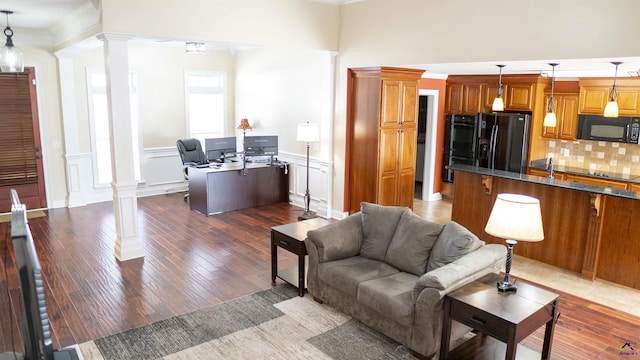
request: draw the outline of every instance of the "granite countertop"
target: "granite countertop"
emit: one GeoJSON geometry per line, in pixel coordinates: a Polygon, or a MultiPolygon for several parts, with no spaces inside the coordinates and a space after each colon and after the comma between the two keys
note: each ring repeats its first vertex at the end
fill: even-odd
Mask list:
{"type": "MultiPolygon", "coordinates": [[[[619,181],[624,182],[640,183],[640,175],[625,174],[612,172],[600,172],[582,168],[573,167],[554,164],[554,171],[569,174],[602,179],[619,181]]],[[[542,159],[532,160],[529,168],[538,170],[547,171],[548,159],[544,158],[542,159]]]]}
{"type": "Polygon", "coordinates": [[[491,176],[515,180],[564,188],[581,191],[632,199],[636,200],[640,200],[640,193],[632,191],[619,189],[610,187],[605,187],[581,183],[576,181],[567,181],[538,176],[517,173],[499,170],[495,170],[474,166],[454,164],[448,167],[453,170],[468,172],[482,175],[491,176]]]}

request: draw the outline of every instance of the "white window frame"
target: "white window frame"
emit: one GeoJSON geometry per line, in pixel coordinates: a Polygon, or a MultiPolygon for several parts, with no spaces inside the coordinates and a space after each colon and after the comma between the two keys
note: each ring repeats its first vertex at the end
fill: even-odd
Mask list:
{"type": "Polygon", "coordinates": [[[196,138],[200,140],[203,147],[205,146],[204,139],[210,137],[224,137],[227,131],[227,115],[228,111],[227,100],[227,76],[226,72],[220,71],[185,71],[184,83],[185,89],[185,111],[186,133],[186,138],[196,138]],[[194,133],[192,131],[190,111],[190,105],[189,96],[192,94],[222,94],[222,130],[218,132],[194,133]],[[218,77],[220,80],[221,86],[217,88],[209,87],[189,87],[189,78],[192,76],[207,76],[218,77]]]}
{"type": "MultiPolygon", "coordinates": [[[[88,111],[91,138],[93,177],[94,188],[98,189],[111,188],[112,176],[108,182],[100,182],[99,175],[99,170],[95,116],[93,96],[97,88],[99,93],[106,93],[106,77],[104,87],[93,86],[92,75],[102,73],[106,76],[105,68],[93,67],[88,67],[86,71],[88,111]]],[[[131,104],[131,110],[132,120],[136,120],[137,130],[137,146],[138,160],[134,159],[135,180],[139,183],[144,183],[143,163],[144,153],[141,121],[140,112],[140,94],[137,83],[137,74],[132,71],[129,76],[130,94],[136,97],[137,104],[131,104]]],[[[111,153],[108,154],[110,159],[111,153]]]]}

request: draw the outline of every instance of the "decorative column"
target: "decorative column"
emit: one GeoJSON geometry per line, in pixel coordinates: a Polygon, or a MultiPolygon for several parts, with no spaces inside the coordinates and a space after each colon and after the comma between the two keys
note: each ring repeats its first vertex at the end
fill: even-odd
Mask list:
{"type": "Polygon", "coordinates": [[[75,85],[74,64],[72,58],[73,54],[63,51],[54,53],[58,58],[58,63],[60,83],[60,93],[65,145],[65,158],[68,198],[67,203],[68,207],[86,206],[82,188],[82,176],[87,170],[83,171],[82,166],[82,159],[80,153],[77,114],[75,85]]]}
{"type": "Polygon", "coordinates": [[[120,261],[143,257],[144,251],[139,237],[137,211],[137,182],[135,178],[134,163],[131,154],[138,150],[133,148],[130,109],[129,75],[128,60],[128,41],[132,37],[128,35],[104,33],[97,36],[104,44],[105,69],[107,84],[107,94],[112,170],[112,184],[116,231],[115,257],[120,261]]]}

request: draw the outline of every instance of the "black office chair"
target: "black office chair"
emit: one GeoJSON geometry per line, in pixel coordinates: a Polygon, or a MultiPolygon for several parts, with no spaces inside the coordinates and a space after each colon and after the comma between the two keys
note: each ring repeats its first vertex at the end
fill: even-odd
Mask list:
{"type": "MultiPolygon", "coordinates": [[[[185,180],[188,180],[188,169],[189,167],[207,164],[208,162],[202,148],[201,144],[199,140],[194,138],[188,139],[181,139],[177,140],[176,145],[181,159],[183,164],[183,172],[185,180]]],[[[184,197],[185,202],[190,194],[186,193],[184,197]]]]}

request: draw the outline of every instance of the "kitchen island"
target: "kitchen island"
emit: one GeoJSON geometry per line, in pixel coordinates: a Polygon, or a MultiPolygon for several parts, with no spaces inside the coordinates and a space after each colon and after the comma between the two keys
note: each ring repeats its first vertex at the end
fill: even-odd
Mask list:
{"type": "Polygon", "coordinates": [[[640,194],[632,191],[536,176],[462,165],[455,165],[451,167],[455,172],[452,212],[452,220],[466,227],[488,243],[504,243],[504,239],[493,237],[483,231],[498,193],[516,193],[537,197],[540,201],[545,237],[543,242],[531,243],[521,242],[513,249],[516,254],[578,273],[584,278],[592,280],[597,278],[635,288],[640,290],[640,222],[635,217],[640,216],[640,194]]]}

